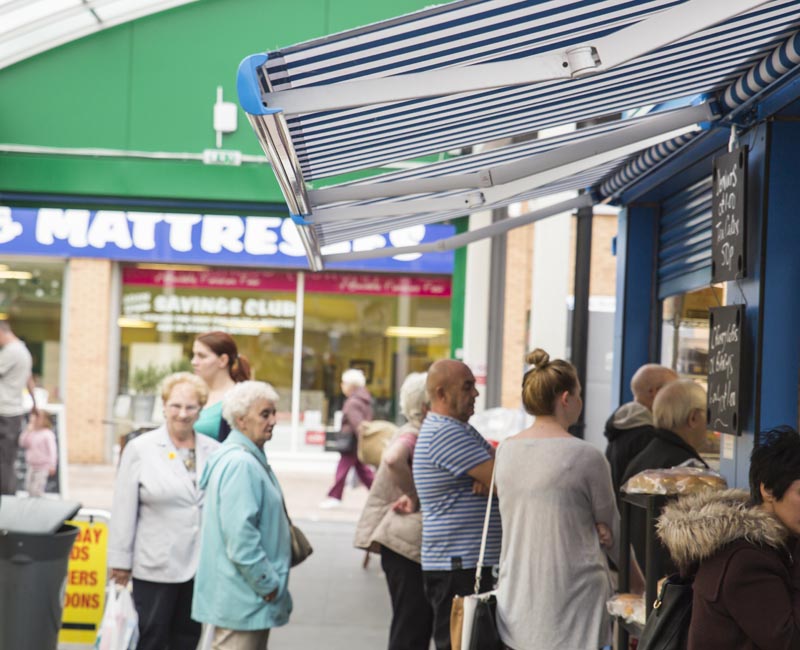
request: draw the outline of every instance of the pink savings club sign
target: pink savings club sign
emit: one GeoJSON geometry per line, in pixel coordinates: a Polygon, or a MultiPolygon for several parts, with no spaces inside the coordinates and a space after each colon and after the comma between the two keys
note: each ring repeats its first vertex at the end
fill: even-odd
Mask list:
{"type": "MultiPolygon", "coordinates": [[[[123,284],[131,286],[167,286],[179,289],[206,289],[296,292],[296,273],[284,272],[222,270],[158,270],[129,267],[123,270],[123,284]]],[[[451,294],[451,279],[444,277],[423,277],[330,273],[315,273],[305,275],[305,293],[353,294],[360,295],[405,296],[450,298],[451,294]]]]}

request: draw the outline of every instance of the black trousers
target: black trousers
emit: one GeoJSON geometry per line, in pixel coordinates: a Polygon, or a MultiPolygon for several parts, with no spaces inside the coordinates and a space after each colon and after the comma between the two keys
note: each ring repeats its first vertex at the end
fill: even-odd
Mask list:
{"type": "MultiPolygon", "coordinates": [[[[423,579],[426,599],[433,609],[434,617],[434,641],[437,650],[451,650],[450,635],[450,614],[453,597],[457,595],[465,596],[474,593],[475,575],[475,568],[446,571],[423,571],[423,579]]],[[[490,591],[493,586],[492,567],[484,567],[481,575],[480,592],[490,591]]]]}
{"type": "Polygon", "coordinates": [[[391,599],[393,615],[390,630],[388,650],[428,650],[433,628],[433,611],[425,597],[422,576],[421,565],[381,545],[381,565],[386,577],[391,599]]]}
{"type": "Polygon", "coordinates": [[[0,416],[0,494],[15,495],[17,488],[17,477],[15,471],[15,463],[17,455],[18,443],[24,424],[24,416],[0,416]]]}
{"type": "Polygon", "coordinates": [[[195,650],[201,634],[201,624],[190,619],[193,590],[193,579],[183,583],[159,583],[133,578],[133,598],[139,618],[140,639],[136,650],[195,650]]]}

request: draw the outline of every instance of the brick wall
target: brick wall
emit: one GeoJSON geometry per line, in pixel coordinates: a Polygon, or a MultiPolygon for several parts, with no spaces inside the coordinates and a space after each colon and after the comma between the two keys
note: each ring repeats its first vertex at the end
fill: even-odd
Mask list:
{"type": "Polygon", "coordinates": [[[533,255],[533,238],[535,225],[532,224],[510,231],[507,237],[503,345],[501,405],[507,408],[518,408],[520,401],[522,371],[527,351],[528,325],[531,302],[531,294],[533,255]]]}
{"type": "MultiPolygon", "coordinates": [[[[525,356],[528,352],[527,345],[533,263],[533,244],[535,233],[535,223],[531,225],[510,231],[507,240],[507,251],[502,379],[501,406],[508,408],[518,408],[521,404],[520,395],[525,356]]],[[[616,260],[611,251],[612,240],[617,232],[617,216],[595,214],[593,222],[590,286],[590,296],[614,296],[616,292],[616,260]]],[[[575,252],[575,220],[573,217],[570,251],[569,249],[570,268],[574,268],[575,252]]],[[[574,272],[570,277],[570,291],[574,290],[574,272]]]]}
{"type": "Polygon", "coordinates": [[[590,296],[616,296],[616,258],[612,254],[612,240],[617,233],[618,221],[616,216],[604,215],[595,215],[593,222],[591,268],[590,283],[590,296]]]}
{"type": "MultiPolygon", "coordinates": [[[[611,252],[612,240],[617,232],[617,217],[610,215],[595,215],[593,220],[592,229],[590,296],[614,296],[616,292],[616,259],[611,252]]],[[[569,254],[570,269],[574,269],[575,257],[576,221],[574,216],[571,221],[571,242],[569,254]]],[[[574,290],[574,270],[569,278],[569,290],[571,294],[574,290]]]]}
{"type": "Polygon", "coordinates": [[[106,416],[109,385],[109,361],[110,303],[112,272],[112,264],[110,260],[80,259],[70,259],[69,264],[69,295],[67,299],[68,316],[66,344],[66,386],[64,391],[68,441],[68,460],[75,463],[100,463],[105,461],[105,426],[102,421],[106,416]]]}

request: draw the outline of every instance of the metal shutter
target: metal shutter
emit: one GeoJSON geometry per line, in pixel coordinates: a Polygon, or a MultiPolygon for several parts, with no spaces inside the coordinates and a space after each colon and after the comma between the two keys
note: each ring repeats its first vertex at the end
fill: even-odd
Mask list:
{"type": "Polygon", "coordinates": [[[682,190],[662,203],[658,239],[658,263],[657,278],[659,299],[705,286],[711,283],[712,191],[712,181],[710,173],[708,177],[682,190]]]}

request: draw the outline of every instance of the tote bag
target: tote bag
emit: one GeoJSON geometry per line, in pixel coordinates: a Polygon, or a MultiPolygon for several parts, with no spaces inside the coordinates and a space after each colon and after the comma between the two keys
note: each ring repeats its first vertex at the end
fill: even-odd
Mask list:
{"type": "Polygon", "coordinates": [[[451,609],[451,650],[502,650],[504,646],[499,636],[496,620],[496,591],[480,593],[480,582],[488,533],[495,474],[493,469],[485,515],[480,549],[476,572],[474,594],[454,597],[451,609]]]}

